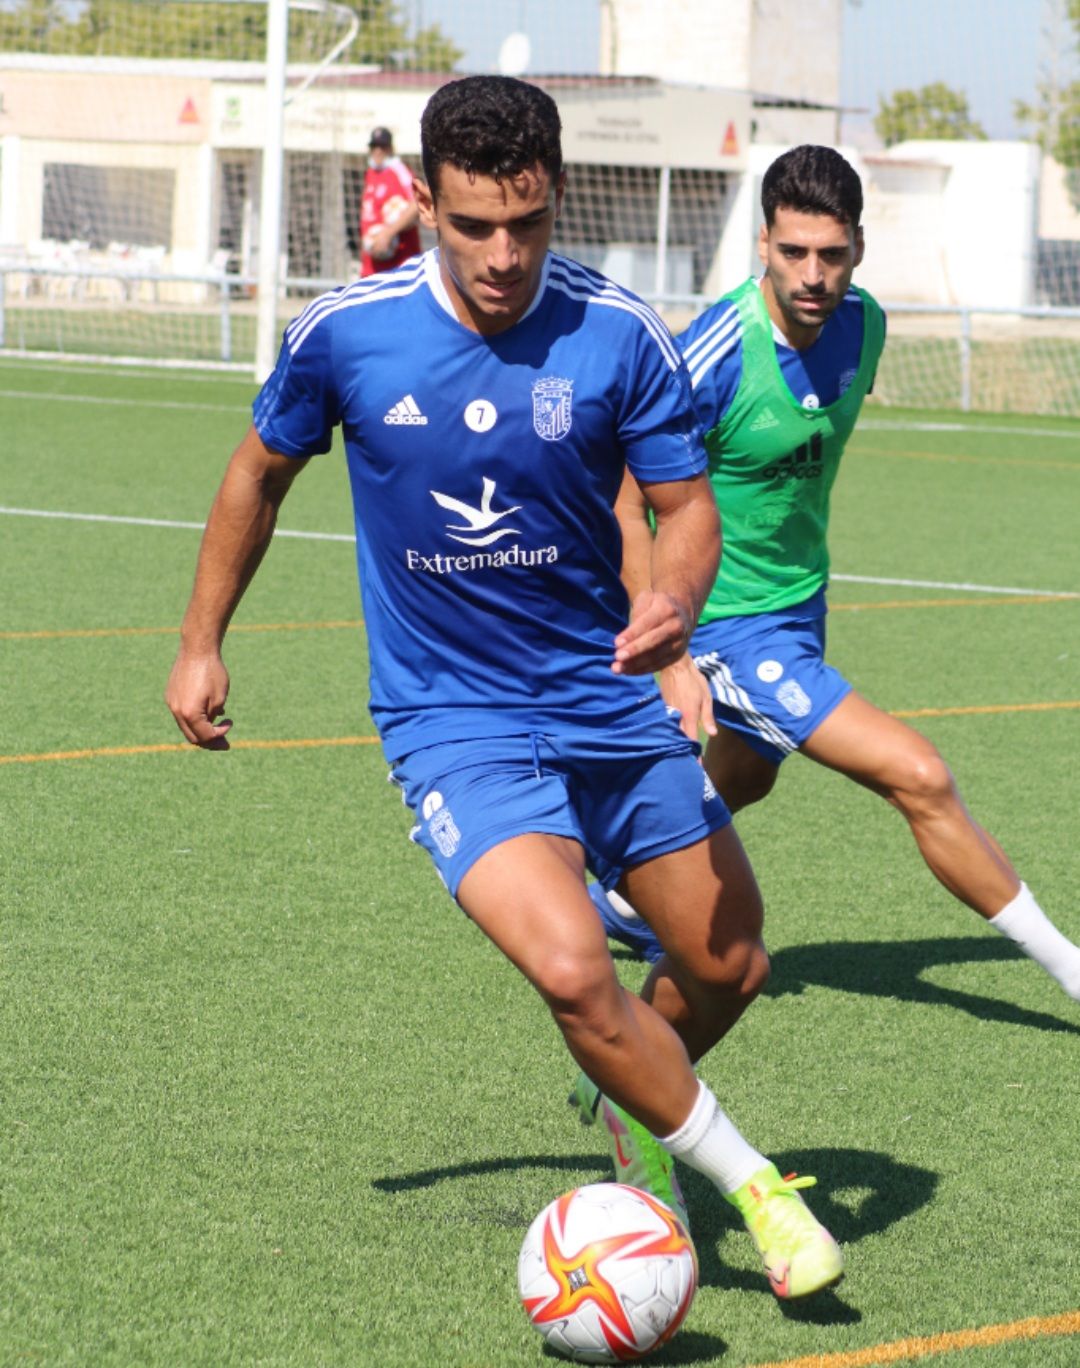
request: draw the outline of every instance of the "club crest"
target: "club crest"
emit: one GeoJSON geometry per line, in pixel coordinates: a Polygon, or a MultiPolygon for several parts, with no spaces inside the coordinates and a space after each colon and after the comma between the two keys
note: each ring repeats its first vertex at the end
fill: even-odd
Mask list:
{"type": "Polygon", "coordinates": [[[572,381],[556,377],[546,377],[535,382],[532,387],[534,429],[541,438],[548,441],[558,441],[567,435],[571,426],[572,381]]]}

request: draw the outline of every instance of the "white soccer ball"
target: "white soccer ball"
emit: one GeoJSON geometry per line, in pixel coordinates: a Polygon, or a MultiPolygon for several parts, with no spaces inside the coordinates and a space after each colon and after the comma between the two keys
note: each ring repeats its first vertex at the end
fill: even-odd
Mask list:
{"type": "Polygon", "coordinates": [[[697,1287],[697,1256],[685,1226],[667,1205],[639,1189],[617,1183],[601,1183],[576,1188],[553,1201],[532,1221],[519,1256],[518,1275],[520,1297],[533,1325],[554,1350],[576,1361],[612,1364],[640,1358],[670,1339],[686,1316],[697,1287]]]}

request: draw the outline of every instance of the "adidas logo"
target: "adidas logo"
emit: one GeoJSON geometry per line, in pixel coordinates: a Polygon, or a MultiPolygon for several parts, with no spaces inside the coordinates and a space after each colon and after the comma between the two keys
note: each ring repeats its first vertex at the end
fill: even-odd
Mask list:
{"type": "Polygon", "coordinates": [[[755,418],[750,425],[750,431],[762,431],[779,425],[779,421],[767,405],[755,418]]]}
{"type": "Polygon", "coordinates": [[[422,414],[412,395],[408,394],[384,415],[384,423],[391,425],[427,425],[429,419],[422,414]]]}

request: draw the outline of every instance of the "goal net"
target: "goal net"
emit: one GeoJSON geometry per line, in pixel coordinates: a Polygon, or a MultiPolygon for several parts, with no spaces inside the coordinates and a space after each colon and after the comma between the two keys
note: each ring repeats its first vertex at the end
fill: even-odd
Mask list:
{"type": "Polygon", "coordinates": [[[924,407],[1080,416],[1080,4],[1075,0],[980,0],[979,5],[913,0],[903,7],[885,7],[877,0],[850,1],[844,6],[841,139],[858,154],[866,193],[866,260],[855,277],[888,307],[890,332],[874,395],[878,402],[924,407]]]}
{"type": "Polygon", "coordinates": [[[866,0],[679,0],[662,7],[635,0],[289,0],[284,93],[268,88],[267,39],[275,0],[0,0],[0,350],[255,370],[261,314],[273,294],[272,336],[317,292],[356,278],[361,260],[359,214],[370,132],[386,126],[404,163],[419,170],[419,113],[439,82],[475,71],[519,73],[551,90],[563,113],[569,187],[553,245],[648,298],[675,331],[755,269],[761,175],[775,154],[797,142],[827,142],[848,154],[864,178],[867,256],[856,278],[888,308],[891,326],[875,402],[1080,415],[1080,5],[1076,0],[984,0],[980,25],[928,0],[897,7],[866,0]],[[264,248],[267,127],[276,115],[284,121],[274,262],[264,248]],[[938,41],[922,41],[931,18],[938,41]]]}
{"type": "MultiPolygon", "coordinates": [[[[0,345],[6,350],[251,368],[255,357],[267,118],[274,113],[266,87],[267,3],[234,0],[0,0],[0,345]]],[[[356,277],[360,264],[359,213],[370,131],[387,126],[406,165],[419,170],[418,117],[432,89],[450,76],[489,69],[530,75],[562,100],[615,86],[646,103],[655,82],[602,76],[600,0],[550,6],[508,0],[463,0],[456,4],[293,0],[289,3],[276,324],[279,329],[315,293],[356,277]]],[[[643,117],[616,100],[581,137],[580,159],[568,165],[570,191],[553,244],[654,300],[678,326],[720,289],[719,245],[733,178],[716,157],[734,165],[749,139],[749,96],[737,135],[729,117],[703,164],[662,165],[645,138],[642,157],[623,123],[643,117]]]]}

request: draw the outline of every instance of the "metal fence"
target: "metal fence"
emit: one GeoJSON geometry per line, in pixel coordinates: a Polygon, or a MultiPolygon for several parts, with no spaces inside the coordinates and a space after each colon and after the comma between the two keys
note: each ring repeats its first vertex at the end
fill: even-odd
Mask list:
{"type": "MultiPolygon", "coordinates": [[[[0,353],[13,356],[28,355],[176,366],[210,366],[252,371],[255,364],[256,278],[226,271],[176,273],[136,268],[66,267],[0,257],[0,353]]],[[[954,410],[1028,413],[1080,418],[1080,307],[1036,306],[1022,309],[887,303],[888,340],[873,395],[885,405],[954,410]]],[[[713,301],[705,295],[689,292],[659,294],[642,291],[676,333],[713,301]]],[[[281,327],[313,297],[341,282],[295,275],[286,279],[277,300],[281,327]]]]}

